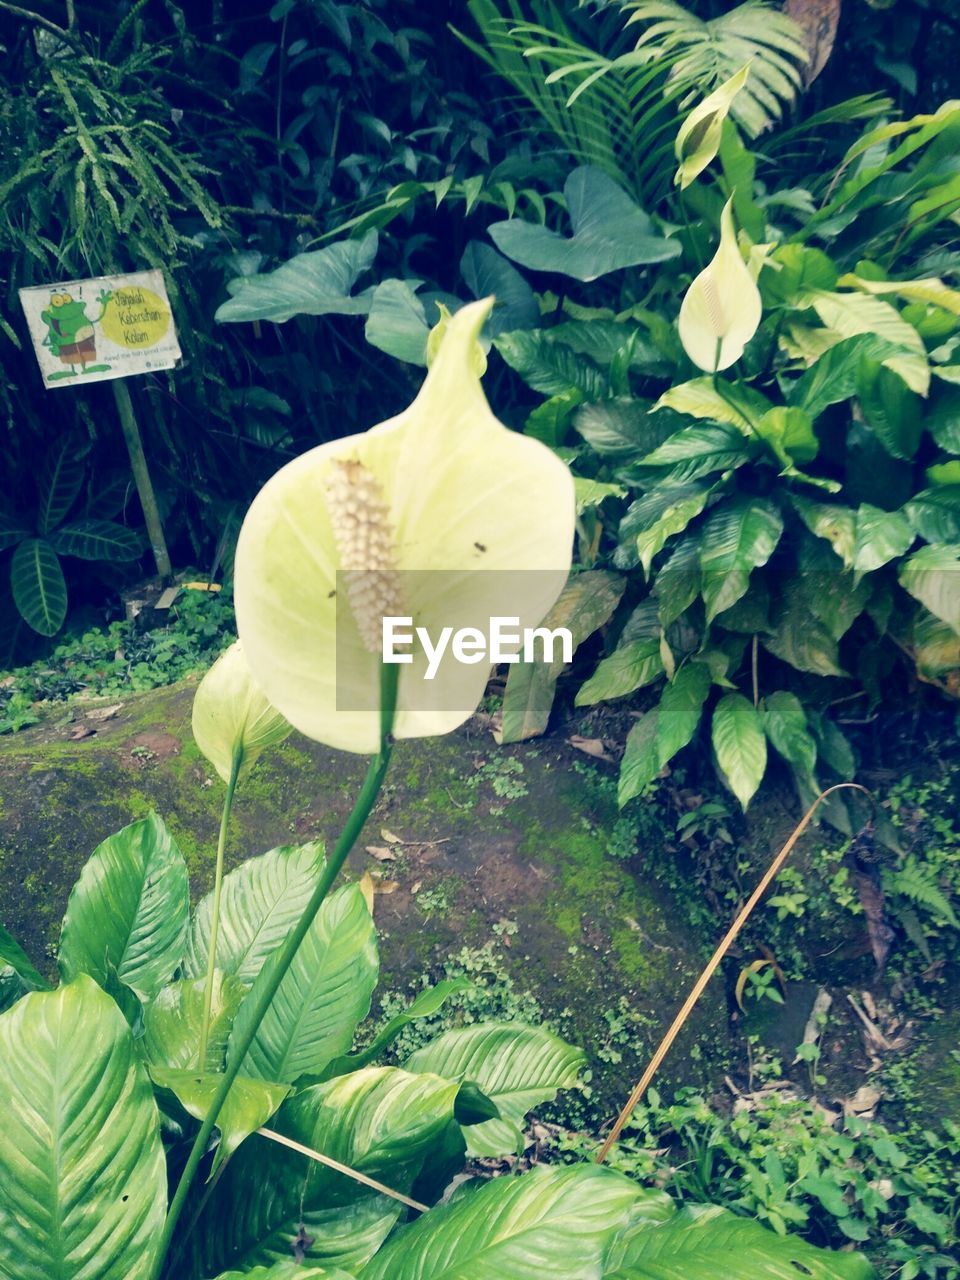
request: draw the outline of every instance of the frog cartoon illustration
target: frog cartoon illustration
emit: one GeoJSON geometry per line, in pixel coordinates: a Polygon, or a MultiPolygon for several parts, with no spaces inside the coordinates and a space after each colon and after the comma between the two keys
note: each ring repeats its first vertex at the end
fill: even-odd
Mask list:
{"type": "Polygon", "coordinates": [[[77,364],[82,374],[110,371],[111,365],[88,363],[96,360],[96,349],[94,325],[101,320],[113,295],[112,291],[101,290],[97,299],[101,308],[99,316],[87,317],[85,303],[74,299],[70,293],[60,292],[52,295],[49,308],[41,312],[41,319],[49,329],[42,342],[67,368],[47,375],[48,381],[77,376],[77,364]]]}

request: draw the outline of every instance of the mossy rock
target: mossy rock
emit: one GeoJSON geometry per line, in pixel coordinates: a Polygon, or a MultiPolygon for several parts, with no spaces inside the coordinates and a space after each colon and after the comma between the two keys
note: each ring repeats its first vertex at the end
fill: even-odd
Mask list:
{"type": "MultiPolygon", "coordinates": [[[[398,743],[386,789],[350,861],[349,876],[370,872],[383,881],[375,902],[385,983],[404,986],[465,945],[482,946],[496,931],[505,938],[507,962],[518,989],[532,991],[546,1011],[565,1010],[564,1029],[606,1064],[593,1076],[601,1106],[615,1106],[669,1022],[706,959],[709,940],[692,928],[663,890],[638,880],[607,848],[618,815],[613,772],[555,740],[498,749],[485,725],[476,720],[449,737],[398,743]],[[632,1032],[610,1049],[610,1016],[626,997],[632,1032]]],[[[40,966],[51,967],[67,895],[84,862],[97,844],[128,822],[155,809],[164,817],[186,855],[196,896],[209,889],[223,788],[191,739],[192,686],[182,685],[130,698],[108,719],[76,707],[71,723],[38,727],[0,740],[0,918],[40,966]]],[[[262,758],[238,795],[228,855],[232,863],[277,845],[336,835],[357,791],[366,759],[331,751],[295,736],[262,758]]],[[[726,1018],[722,986],[709,990],[673,1054],[667,1077],[701,1079],[725,1066],[726,1018]]]]}

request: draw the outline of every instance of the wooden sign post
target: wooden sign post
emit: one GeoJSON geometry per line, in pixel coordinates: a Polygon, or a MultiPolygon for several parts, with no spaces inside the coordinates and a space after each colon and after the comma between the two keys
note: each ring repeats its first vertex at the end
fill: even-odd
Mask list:
{"type": "Polygon", "coordinates": [[[120,380],[130,376],[174,367],[181,355],[165,283],[159,269],[21,289],[19,295],[41,373],[47,390],[80,386],[85,382],[114,381],[113,392],[159,576],[166,582],[173,575],[156,500],[129,392],[120,380]]]}

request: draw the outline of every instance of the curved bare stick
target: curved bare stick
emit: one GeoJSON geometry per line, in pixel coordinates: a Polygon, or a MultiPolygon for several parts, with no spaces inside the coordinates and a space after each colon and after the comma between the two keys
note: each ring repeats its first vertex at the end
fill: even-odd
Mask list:
{"type": "Polygon", "coordinates": [[[846,782],[835,785],[820,793],[775,858],[748,901],[740,912],[692,989],[670,1028],[661,1042],[642,1077],[621,1112],[597,1156],[597,1164],[603,1163],[663,1062],[683,1026],[730,947],[737,937],[758,903],[785,863],[800,836],[809,824],[822,801],[834,792],[843,789],[856,789],[869,796],[870,792],[860,784],[846,782]]]}

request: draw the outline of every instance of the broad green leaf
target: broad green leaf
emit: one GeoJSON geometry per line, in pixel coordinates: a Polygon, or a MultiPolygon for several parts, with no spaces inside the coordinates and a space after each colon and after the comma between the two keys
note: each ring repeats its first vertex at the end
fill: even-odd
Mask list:
{"type": "Polygon", "coordinates": [[[934,486],[955,486],[960,485],[960,459],[952,459],[946,462],[934,464],[926,469],[926,477],[934,486]]]}
{"type": "Polygon", "coordinates": [[[131,561],[139,558],[143,550],[143,541],[133,530],[109,520],[93,519],[83,519],[61,526],[50,535],[50,543],[59,554],[72,556],[91,561],[131,561]]]}
{"type": "Polygon", "coordinates": [[[807,412],[796,407],[778,406],[766,412],[754,425],[755,431],[769,446],[780,462],[786,467],[811,461],[817,456],[819,443],[812,429],[812,419],[807,412]]]}
{"type": "MultiPolygon", "coordinates": [[[[175,982],[163,988],[144,1011],[144,1035],[141,1043],[143,1055],[150,1066],[196,1071],[198,1064],[198,1049],[203,1016],[205,977],[175,982]]],[[[227,1042],[234,1018],[245,993],[245,987],[236,977],[226,975],[219,969],[215,969],[208,1043],[204,1070],[209,1073],[222,1070],[227,1042]]]]}
{"type": "Polygon", "coordinates": [[[594,672],[578,691],[575,701],[576,706],[588,706],[603,701],[625,696],[655,681],[664,671],[659,639],[642,639],[623,644],[609,656],[601,660],[594,672]]]}
{"type": "MultiPolygon", "coordinates": [[[[630,1209],[644,1197],[655,1197],[621,1175],[594,1165],[583,1164],[570,1168],[537,1168],[521,1177],[503,1178],[470,1185],[450,1203],[440,1206],[396,1234],[360,1274],[360,1280],[488,1280],[529,1280],[533,1273],[542,1280],[600,1280],[606,1251],[618,1232],[630,1222],[630,1209]]],[[[669,1210],[657,1195],[654,1211],[666,1216],[669,1210]]]]}
{"type": "Polygon", "coordinates": [[[930,386],[930,367],[922,338],[891,304],[863,293],[840,293],[814,289],[807,297],[823,324],[846,338],[862,334],[871,334],[904,348],[904,353],[882,358],[882,363],[898,374],[912,391],[925,397],[930,386]]]}
{"type": "Polygon", "coordinates": [[[658,603],[658,614],[661,624],[665,628],[671,625],[700,596],[701,578],[699,563],[699,538],[688,534],[684,536],[657,573],[653,587],[658,603]]]}
{"type": "Polygon", "coordinates": [[[13,597],[20,614],[33,630],[44,636],[52,636],[59,630],[65,620],[67,609],[67,586],[58,557],[49,541],[44,538],[27,538],[17,545],[10,563],[10,581],[13,597]]]}
{"type": "Polygon", "coordinates": [[[712,472],[732,470],[749,460],[750,452],[746,441],[735,428],[723,425],[705,424],[683,428],[639,461],[641,466],[670,467],[669,478],[671,484],[686,484],[712,472]]]}
{"type": "Polygon", "coordinates": [[[722,772],[745,812],[762,779],[766,768],[767,758],[766,740],[760,715],[751,702],[738,692],[724,695],[715,708],[712,723],[712,740],[718,763],[722,772]]]}
{"type": "Polygon", "coordinates": [[[853,509],[836,504],[820,503],[792,494],[791,501],[807,528],[817,537],[827,540],[846,568],[852,568],[856,546],[857,514],[853,509]]]}
{"type": "Polygon", "coordinates": [[[912,281],[871,280],[862,278],[854,273],[847,273],[839,279],[838,284],[876,295],[893,294],[908,300],[942,308],[956,316],[960,316],[960,292],[945,285],[941,279],[933,277],[912,281]]]}
{"type": "Polygon", "coordinates": [[[215,1280],[354,1280],[346,1272],[333,1268],[299,1264],[291,1259],[266,1267],[255,1267],[250,1270],[223,1272],[215,1280]]]}
{"type": "Polygon", "coordinates": [[[387,279],[378,284],[373,291],[363,333],[368,343],[404,362],[425,367],[427,361],[427,342],[430,330],[423,301],[415,293],[421,282],[415,280],[387,279]]]}
{"type": "MultiPolygon", "coordinates": [[[[558,657],[553,663],[518,663],[511,666],[504,697],[501,739],[503,743],[518,742],[538,735],[546,729],[553,703],[556,683],[563,666],[562,658],[558,657]]],[[[556,603],[540,625],[546,629],[570,628],[574,649],[609,619],[619,602],[626,584],[625,578],[611,572],[596,570],[578,574],[571,578],[556,603]]]]}
{"type": "Polygon", "coordinates": [[[65,982],[85,972],[103,986],[107,986],[114,974],[144,1002],[153,998],[181,964],[188,925],[189,903],[188,875],[185,861],[162,820],[154,814],[127,826],[100,844],[84,867],[70,895],[62,926],[58,963],[65,982]]]}
{"type": "Polygon", "coordinates": [[[487,326],[492,337],[500,333],[534,328],[539,324],[540,314],[535,295],[523,276],[502,256],[488,244],[472,239],[467,245],[460,262],[461,273],[472,295],[477,299],[493,296],[497,298],[487,326]]]}
{"type": "Polygon", "coordinates": [[[916,453],[923,430],[921,399],[907,385],[899,373],[868,357],[862,357],[857,380],[857,393],[864,416],[889,454],[896,458],[911,459],[916,453]]]}
{"type": "Polygon", "coordinates": [[[709,377],[701,377],[672,387],[660,397],[653,409],[668,408],[699,419],[705,419],[734,426],[744,435],[750,434],[756,421],[772,408],[771,401],[748,385],[729,383],[709,377]]]}
{"type": "Polygon", "coordinates": [[[668,376],[672,371],[674,363],[665,357],[659,346],[648,336],[630,313],[618,317],[608,310],[595,314],[565,321],[546,330],[551,341],[562,343],[574,351],[589,358],[602,368],[610,368],[613,381],[613,367],[621,365],[620,374],[630,371],[657,377],[668,376]]]}
{"type": "MultiPolygon", "coordinates": [[[[652,561],[671,537],[684,531],[692,520],[703,512],[711,496],[712,489],[703,489],[698,492],[687,496],[680,496],[666,507],[653,525],[637,535],[637,548],[640,561],[648,577],[650,572],[652,561]]],[[[661,492],[667,497],[676,490],[667,489],[661,492]]]]}
{"type": "MultiPolygon", "coordinates": [[[[241,1069],[244,1075],[273,1082],[293,1083],[304,1075],[319,1075],[330,1061],[349,1050],[357,1024],[368,1012],[378,973],[376,932],[359,885],[347,885],[326,900],[299,949],[255,1035],[241,1069]]],[[[278,956],[275,951],[261,970],[237,1014],[228,1044],[228,1063],[232,1062],[236,1044],[247,1034],[261,990],[272,978],[278,956]]]]}
{"type": "Polygon", "coordinates": [[[226,287],[232,296],[218,308],[214,318],[220,322],[238,322],[262,320],[282,323],[297,315],[367,314],[371,306],[372,289],[356,295],[352,292],[359,277],[372,266],[378,247],[377,231],[369,231],[360,239],[343,241],[318,250],[297,255],[273,271],[251,276],[241,276],[230,281],[226,287]]]}
{"type": "MultiPolygon", "coordinates": [[[[306,1265],[340,1266],[353,1275],[373,1256],[404,1210],[400,1203],[323,1164],[266,1139],[257,1137],[244,1144],[231,1160],[199,1220],[194,1237],[194,1276],[207,1277],[229,1266],[245,1272],[254,1265],[266,1266],[290,1258],[292,1240],[303,1238],[306,1265]]],[[[451,1123],[458,1084],[429,1074],[416,1075],[394,1068],[370,1068],[304,1089],[284,1103],[270,1128],[407,1196],[426,1159],[451,1123]]]]}
{"type": "Polygon", "coordinates": [[[854,572],[859,574],[873,571],[904,554],[914,542],[916,536],[904,515],[897,512],[888,512],[868,504],[863,504],[858,508],[855,538],[853,564],[854,572]]]}
{"type": "Polygon", "coordinates": [[[760,637],[764,647],[797,670],[824,676],[828,675],[841,676],[846,674],[840,666],[837,642],[827,626],[814,615],[806,589],[807,585],[803,580],[789,584],[785,604],[778,612],[773,633],[760,637]]]}
{"type": "Polygon", "coordinates": [[[701,588],[708,622],[730,607],[746,593],[752,569],[765,565],[776,548],[783,531],[783,520],[777,508],[769,501],[757,498],[738,498],[715,508],[703,526],[700,535],[700,565],[703,575],[701,588]]]}
{"type": "Polygon", "coordinates": [[[609,1261],[613,1268],[603,1272],[607,1280],[721,1280],[797,1280],[798,1275],[814,1280],[875,1280],[876,1272],[862,1255],[820,1250],[795,1237],[778,1235],[753,1220],[739,1216],[717,1206],[695,1205],[686,1208],[661,1225],[643,1226],[627,1233],[611,1250],[609,1261]]]}
{"type": "Polygon", "coordinates": [[[957,632],[925,609],[920,609],[913,625],[913,651],[918,671],[926,677],[937,678],[954,671],[960,670],[960,637],[957,632]]]}
{"type": "Polygon", "coordinates": [[[47,452],[39,483],[39,505],[37,513],[37,531],[46,536],[60,525],[77,499],[83,484],[85,468],[74,441],[68,437],[63,437],[47,452]]]}
{"type": "Polygon", "coordinates": [[[810,708],[806,713],[808,722],[816,742],[819,759],[844,780],[852,780],[856,771],[856,758],[849,741],[840,729],[828,716],[810,708]]]}
{"type": "Polygon", "coordinates": [[[658,732],[659,710],[655,706],[639,718],[632,728],[627,738],[623,757],[621,761],[618,785],[618,804],[622,808],[632,799],[641,794],[658,775],[661,769],[659,736],[658,732]]]}
{"type": "Polygon", "coordinates": [[[32,991],[45,991],[50,989],[50,985],[34,966],[24,951],[6,929],[0,924],[0,1012],[6,1009],[23,995],[32,991]]]}
{"type": "Polygon", "coordinates": [[[325,1071],[330,1078],[368,1065],[376,1061],[385,1048],[392,1043],[403,1028],[420,1019],[434,1015],[450,997],[472,989],[472,983],[467,978],[443,979],[420,993],[403,1012],[392,1017],[367,1047],[351,1055],[346,1055],[331,1062],[325,1071]]]}
{"type": "Polygon", "coordinates": [[[167,1178],[156,1107],[146,1073],[136,1058],[131,1031],[115,1003],[85,974],[54,992],[29,994],[0,1018],[0,1169],[0,1275],[41,1280],[148,1280],[153,1274],[167,1201],[167,1178]]]}
{"type": "Polygon", "coordinates": [[[899,567],[898,576],[901,585],[936,617],[949,625],[956,633],[960,634],[960,547],[953,545],[928,545],[920,548],[899,567]]]}
{"type": "Polygon", "coordinates": [[[904,506],[903,511],[912,528],[928,543],[947,543],[960,541],[960,484],[942,484],[918,493],[904,506]]]}
{"type": "Polygon", "coordinates": [[[465,1135],[469,1151],[474,1155],[501,1156],[517,1152],[522,1141],[521,1124],[528,1112],[542,1103],[554,1100],[559,1089],[575,1087],[586,1061],[584,1054],[545,1029],[505,1024],[483,1023],[448,1032],[411,1054],[403,1066],[411,1072],[430,1072],[450,1080],[474,1083],[497,1106],[501,1118],[470,1126],[465,1135]]]}
{"type": "MultiPolygon", "coordinates": [[[[276,1111],[290,1091],[290,1086],[240,1076],[236,1077],[218,1114],[216,1126],[221,1135],[210,1175],[215,1176],[224,1161],[233,1154],[245,1139],[262,1127],[276,1111]]],[[[149,1072],[156,1085],[173,1093],[186,1111],[197,1120],[204,1120],[221,1084],[222,1076],[216,1073],[203,1074],[193,1071],[152,1065],[149,1072]]]]}
{"type": "Polygon", "coordinates": [[[960,454],[960,387],[950,387],[940,389],[934,397],[925,424],[937,444],[949,453],[960,454]]]}
{"type": "Polygon", "coordinates": [[[681,667],[672,681],[666,685],[661,696],[657,720],[656,742],[660,767],[664,766],[674,755],[692,740],[700,723],[703,707],[711,689],[712,679],[708,666],[698,661],[689,661],[681,667]]]}
{"type": "Polygon", "coordinates": [[[586,400],[599,400],[608,395],[608,377],[590,361],[551,337],[551,331],[538,329],[501,333],[495,340],[494,345],[504,360],[533,390],[550,397],[576,390],[586,400]]]}
{"type": "Polygon", "coordinates": [[[522,432],[553,448],[562,445],[567,433],[568,423],[573,412],[584,400],[583,394],[575,387],[553,396],[529,413],[522,432]]]}
{"type": "Polygon", "coordinates": [[[814,420],[830,405],[848,400],[855,395],[860,361],[865,357],[886,362],[892,357],[903,356],[903,348],[876,334],[869,332],[842,339],[838,334],[835,341],[817,358],[815,362],[794,384],[788,394],[788,402],[807,411],[814,420]]]}
{"type": "Polygon", "coordinates": [[[619,398],[585,404],[578,409],[573,418],[573,426],[596,453],[606,456],[618,456],[646,454],[663,442],[669,432],[662,419],[652,415],[644,402],[629,398],[619,398]]]}
{"type": "Polygon", "coordinates": [[[760,703],[760,714],[766,736],[784,760],[811,774],[816,767],[817,751],[816,743],[808,728],[807,715],[799,699],[792,693],[780,690],[766,696],[760,703]]]}
{"type": "MultiPolygon", "coordinates": [[[[299,846],[283,846],[246,861],[225,876],[223,882],[216,964],[225,975],[233,975],[246,984],[252,983],[268,957],[283,941],[300,917],[305,903],[312,893],[323,865],[323,842],[315,841],[299,846]]],[[[213,897],[211,893],[201,900],[195,911],[182,968],[186,978],[201,978],[206,972],[211,929],[213,897]]]]}
{"type": "Polygon", "coordinates": [[[530,269],[560,273],[587,282],[613,271],[635,265],[662,262],[680,255],[680,243],[658,234],[651,219],[641,210],[612,178],[594,166],[582,166],[572,172],[565,185],[564,194],[573,234],[568,238],[544,226],[513,219],[491,225],[487,230],[498,249],[509,258],[530,269]]]}

